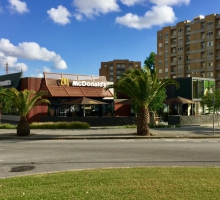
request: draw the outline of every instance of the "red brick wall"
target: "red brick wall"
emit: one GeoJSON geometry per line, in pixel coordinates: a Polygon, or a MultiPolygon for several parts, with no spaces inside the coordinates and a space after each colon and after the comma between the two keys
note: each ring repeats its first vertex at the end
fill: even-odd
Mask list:
{"type": "MultiPolygon", "coordinates": [[[[29,77],[25,78],[21,78],[20,87],[21,92],[23,89],[34,90],[36,92],[40,91],[41,83],[43,80],[42,78],[36,78],[29,77]]],[[[29,122],[29,123],[37,121],[39,121],[40,117],[45,116],[47,116],[48,106],[47,104],[43,104],[38,106],[37,106],[31,110],[27,117],[29,122]]]]}

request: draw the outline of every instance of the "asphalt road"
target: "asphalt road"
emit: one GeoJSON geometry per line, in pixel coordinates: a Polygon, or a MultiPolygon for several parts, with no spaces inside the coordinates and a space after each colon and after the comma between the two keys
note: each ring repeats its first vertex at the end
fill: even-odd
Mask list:
{"type": "Polygon", "coordinates": [[[155,139],[151,140],[141,139],[136,140],[134,139],[126,140],[128,139],[94,140],[35,140],[31,141],[23,140],[4,140],[0,141],[0,178],[23,175],[27,174],[46,173],[58,171],[89,169],[100,168],[123,167],[161,166],[204,166],[208,167],[216,166],[220,167],[220,158],[219,154],[220,150],[220,139],[216,138],[214,139],[155,139]]]}

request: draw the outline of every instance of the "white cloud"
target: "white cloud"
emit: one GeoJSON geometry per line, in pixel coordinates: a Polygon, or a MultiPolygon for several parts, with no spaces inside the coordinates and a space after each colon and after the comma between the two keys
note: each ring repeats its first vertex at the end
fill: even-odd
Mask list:
{"type": "Polygon", "coordinates": [[[141,3],[146,2],[146,0],[120,0],[122,4],[129,6],[133,6],[133,5],[141,3]]]}
{"type": "Polygon", "coordinates": [[[10,9],[13,11],[15,11],[22,14],[22,13],[29,12],[28,8],[27,7],[26,3],[19,0],[8,0],[8,1],[10,4],[10,9]]]}
{"type": "Polygon", "coordinates": [[[44,67],[43,72],[51,72],[51,69],[45,66],[44,67]]]}
{"type": "Polygon", "coordinates": [[[89,18],[94,18],[92,17],[97,16],[101,14],[105,14],[111,12],[116,12],[121,10],[116,2],[118,0],[74,0],[73,2],[73,6],[75,7],[77,12],[83,14],[89,18]]]}
{"type": "Polygon", "coordinates": [[[66,62],[62,59],[60,55],[57,54],[53,51],[49,51],[45,48],[44,47],[40,47],[38,43],[32,42],[27,42],[19,43],[18,46],[15,46],[7,39],[2,38],[0,41],[0,63],[3,67],[7,60],[9,64],[14,66],[12,67],[17,67],[25,71],[27,70],[27,66],[23,63],[16,63],[19,58],[23,59],[32,60],[37,60],[41,61],[52,62],[54,68],[63,70],[68,68],[67,67],[66,62]]]}
{"type": "Polygon", "coordinates": [[[48,14],[53,21],[59,24],[66,25],[68,23],[70,23],[70,21],[69,17],[71,17],[71,15],[69,11],[64,7],[61,5],[59,5],[57,9],[53,8],[52,8],[46,12],[48,13],[48,14]]]}
{"type": "Polygon", "coordinates": [[[43,72],[51,72],[50,68],[47,67],[45,66],[43,67],[43,70],[37,69],[35,70],[36,73],[34,75],[32,74],[31,77],[38,77],[38,78],[41,78],[44,77],[44,75],[43,72]],[[42,72],[42,71],[44,71],[42,72]]]}
{"type": "Polygon", "coordinates": [[[151,3],[153,3],[157,5],[170,5],[168,6],[179,5],[184,4],[188,5],[190,2],[190,0],[150,0],[151,3]]]}
{"type": "Polygon", "coordinates": [[[127,27],[139,29],[150,28],[155,25],[162,25],[166,23],[172,23],[176,20],[175,13],[174,13],[172,8],[168,6],[153,6],[151,11],[147,11],[143,17],[130,13],[129,13],[122,17],[117,17],[116,19],[116,23],[117,23],[127,26],[127,27]]]}
{"type": "Polygon", "coordinates": [[[17,63],[17,59],[18,60],[16,57],[10,56],[5,56],[5,54],[1,52],[0,53],[0,66],[4,66],[4,69],[7,62],[9,66],[9,71],[13,73],[14,72],[23,71],[27,71],[28,69],[27,65],[23,63],[17,63]]]}

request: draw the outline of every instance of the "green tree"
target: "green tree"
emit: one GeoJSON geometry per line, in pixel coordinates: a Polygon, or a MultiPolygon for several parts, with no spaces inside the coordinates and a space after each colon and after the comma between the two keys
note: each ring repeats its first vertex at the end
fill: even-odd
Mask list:
{"type": "Polygon", "coordinates": [[[147,56],[145,61],[144,62],[144,66],[145,64],[144,68],[149,68],[152,73],[154,70],[155,55],[155,53],[153,52],[151,52],[148,58],[147,56]]]}
{"type": "Polygon", "coordinates": [[[45,92],[41,91],[36,93],[35,91],[26,89],[23,91],[19,91],[15,88],[11,88],[6,90],[5,91],[0,93],[0,94],[8,97],[13,102],[13,106],[17,109],[20,116],[20,120],[17,126],[17,135],[20,136],[27,136],[30,134],[30,130],[29,123],[27,119],[27,116],[28,114],[34,107],[43,103],[50,103],[49,100],[41,98],[45,95],[45,92]]]}
{"type": "MultiPolygon", "coordinates": [[[[12,102],[11,101],[8,97],[4,95],[0,95],[0,125],[1,123],[1,117],[2,113],[11,111],[12,106],[12,102]]],[[[1,87],[0,88],[0,93],[3,92],[5,92],[5,89],[1,87]]]]}
{"type": "Polygon", "coordinates": [[[207,107],[208,113],[213,113],[213,112],[217,114],[218,127],[219,125],[219,119],[220,103],[220,91],[219,89],[215,89],[217,90],[214,90],[214,92],[207,92],[202,98],[200,104],[201,102],[201,105],[205,107],[206,109],[207,107]]]}
{"type": "Polygon", "coordinates": [[[160,80],[157,77],[157,71],[151,72],[149,68],[145,68],[147,69],[132,69],[127,71],[123,74],[121,76],[118,82],[115,84],[107,86],[106,89],[113,88],[117,91],[124,93],[128,96],[137,107],[138,108],[137,117],[137,135],[150,135],[149,124],[149,106],[152,101],[155,101],[158,95],[166,86],[170,84],[175,84],[176,86],[180,86],[179,85],[174,79],[170,79],[160,80]]]}
{"type": "Polygon", "coordinates": [[[155,97],[154,100],[153,99],[149,105],[149,112],[153,113],[152,114],[150,119],[150,123],[153,124],[155,124],[155,115],[157,111],[163,109],[164,107],[164,103],[163,103],[167,96],[166,94],[166,90],[165,88],[160,91],[158,93],[155,97]]]}

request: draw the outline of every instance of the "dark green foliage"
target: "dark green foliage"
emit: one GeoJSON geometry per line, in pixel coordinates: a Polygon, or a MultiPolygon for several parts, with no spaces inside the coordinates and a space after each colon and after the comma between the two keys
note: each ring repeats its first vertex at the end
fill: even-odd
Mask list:
{"type": "Polygon", "coordinates": [[[77,122],[48,122],[42,123],[44,122],[32,123],[30,124],[30,128],[33,129],[89,129],[90,127],[90,125],[88,123],[84,122],[79,122],[75,121],[77,122]]]}
{"type": "Polygon", "coordinates": [[[149,58],[148,56],[144,62],[145,66],[143,67],[148,68],[149,68],[151,72],[153,72],[155,68],[154,67],[155,57],[155,53],[153,52],[151,52],[149,56],[149,58]]]}

